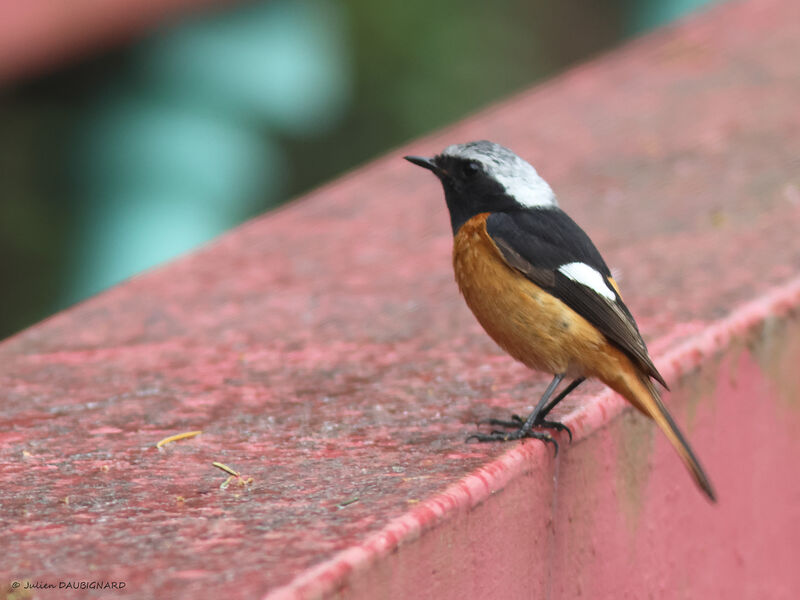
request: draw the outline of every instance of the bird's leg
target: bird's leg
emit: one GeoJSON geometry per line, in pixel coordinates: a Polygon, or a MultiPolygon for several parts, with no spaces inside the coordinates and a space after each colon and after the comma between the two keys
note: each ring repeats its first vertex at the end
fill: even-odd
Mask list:
{"type": "Polygon", "coordinates": [[[521,434],[531,431],[532,427],[539,422],[541,416],[544,416],[543,410],[548,404],[550,397],[563,379],[564,378],[564,374],[556,374],[550,383],[537,404],[520,429],[521,434]]]}
{"type": "Polygon", "coordinates": [[[541,420],[557,405],[581,384],[585,381],[586,377],[580,377],[575,379],[555,398],[542,410],[539,416],[540,420],[537,424],[545,422],[541,420]]]}
{"type": "MultiPolygon", "coordinates": [[[[579,377],[573,381],[548,404],[542,409],[533,425],[545,427],[567,432],[571,443],[572,439],[572,432],[568,427],[559,422],[545,420],[544,417],[559,403],[576,388],[585,381],[585,377],[579,377]]],[[[525,422],[519,415],[513,414],[509,420],[495,419],[491,419],[480,421],[480,424],[490,424],[488,425],[510,428],[521,428],[525,422]]]]}
{"type": "Polygon", "coordinates": [[[534,425],[555,429],[558,431],[566,431],[569,437],[570,444],[573,438],[572,431],[565,425],[559,422],[545,419],[546,415],[559,403],[576,388],[585,381],[585,377],[580,377],[575,379],[555,398],[544,408],[538,416],[538,418],[534,425]]]}
{"type": "Polygon", "coordinates": [[[539,424],[537,421],[541,413],[548,405],[548,401],[559,384],[564,379],[564,374],[556,374],[537,404],[533,411],[517,430],[511,432],[493,431],[488,434],[482,434],[478,433],[470,435],[467,440],[475,439],[482,442],[487,441],[505,441],[516,440],[528,437],[542,440],[554,444],[556,455],[558,452],[558,444],[549,433],[534,431],[533,426],[539,424]]]}

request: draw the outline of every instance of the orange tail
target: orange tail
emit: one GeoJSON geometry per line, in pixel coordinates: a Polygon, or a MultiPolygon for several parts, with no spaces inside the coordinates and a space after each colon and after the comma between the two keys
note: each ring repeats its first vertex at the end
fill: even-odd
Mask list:
{"type": "Polygon", "coordinates": [[[634,406],[657,423],[677,452],[698,485],[712,502],[716,502],[716,495],[708,477],[699,462],[687,441],[664,405],[654,384],[647,375],[627,369],[621,381],[611,387],[628,399],[634,406]]]}

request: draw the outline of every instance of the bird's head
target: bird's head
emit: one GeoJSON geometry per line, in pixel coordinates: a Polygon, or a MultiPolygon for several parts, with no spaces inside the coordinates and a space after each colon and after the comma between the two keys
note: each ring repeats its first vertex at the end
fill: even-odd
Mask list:
{"type": "Polygon", "coordinates": [[[505,147],[489,141],[477,141],[449,146],[436,156],[429,158],[406,156],[406,160],[433,172],[442,183],[454,233],[471,217],[484,212],[497,212],[556,207],[557,201],[553,191],[530,164],[505,147]]]}

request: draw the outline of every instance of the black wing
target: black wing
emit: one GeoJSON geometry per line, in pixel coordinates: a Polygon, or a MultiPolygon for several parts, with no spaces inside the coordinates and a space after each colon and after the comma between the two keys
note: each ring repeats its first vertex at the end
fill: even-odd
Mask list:
{"type": "Polygon", "coordinates": [[[583,263],[600,273],[607,284],[611,274],[601,255],[585,232],[565,213],[557,208],[544,208],[490,214],[486,222],[487,231],[508,264],[522,273],[531,281],[559,299],[586,319],[638,364],[645,372],[667,387],[648,355],[647,349],[632,315],[613,286],[608,284],[609,292],[615,296],[613,300],[570,278],[560,271],[559,267],[572,263],[583,263]]]}

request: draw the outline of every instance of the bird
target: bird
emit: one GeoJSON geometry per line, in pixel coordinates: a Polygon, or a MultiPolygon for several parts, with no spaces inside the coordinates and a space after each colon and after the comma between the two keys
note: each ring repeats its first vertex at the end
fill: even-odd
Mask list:
{"type": "Polygon", "coordinates": [[[487,422],[503,429],[469,436],[483,442],[536,438],[557,445],[550,434],[540,429],[568,430],[563,424],[545,419],[552,409],[587,378],[598,378],[659,426],[700,488],[713,503],[717,498],[710,480],[685,437],[664,404],[654,381],[669,389],[649,355],[645,342],[610,270],[594,243],[579,225],[562,210],[552,189],[531,164],[506,147],[487,140],[450,145],[435,157],[405,156],[406,160],[435,174],[442,184],[453,235],[453,265],[456,282],[469,308],[490,337],[508,354],[531,369],[551,374],[552,380],[526,420],[514,414],[510,420],[491,419],[487,422]],[[566,378],[570,383],[554,398],[555,391],[566,378]]]}

